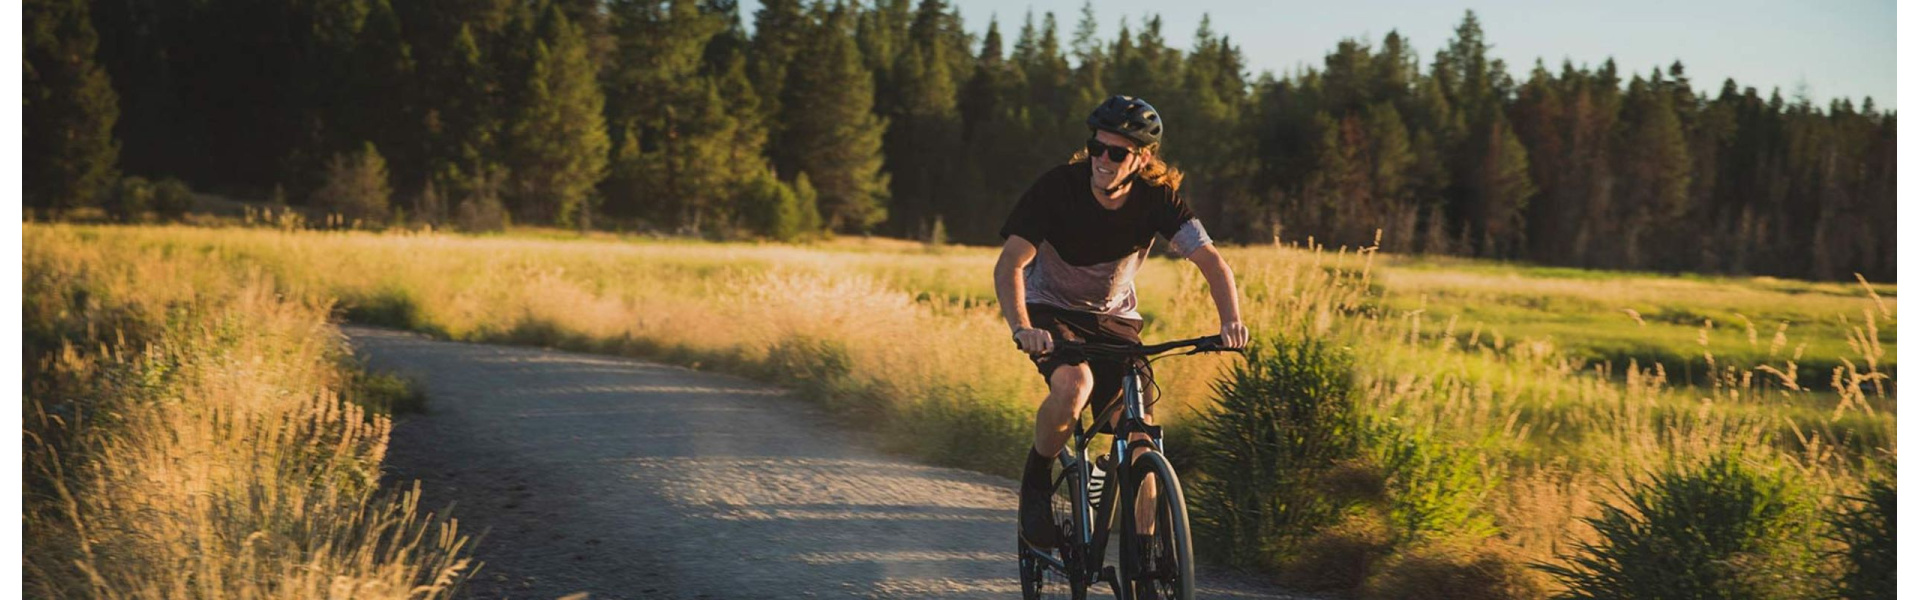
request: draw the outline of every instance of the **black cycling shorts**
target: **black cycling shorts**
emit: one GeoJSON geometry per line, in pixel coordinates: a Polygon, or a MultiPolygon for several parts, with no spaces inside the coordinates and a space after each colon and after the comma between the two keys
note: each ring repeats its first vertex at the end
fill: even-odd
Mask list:
{"type": "MultiPolygon", "coordinates": [[[[1140,332],[1143,324],[1141,320],[1064,309],[1043,304],[1026,304],[1031,327],[1049,331],[1055,340],[1071,340],[1085,342],[1123,344],[1141,344],[1140,332]]],[[[1042,355],[1030,355],[1040,374],[1051,384],[1051,375],[1056,368],[1065,365],[1089,364],[1095,382],[1089,398],[1094,415],[1100,415],[1119,397],[1126,368],[1123,363],[1108,359],[1089,359],[1076,353],[1064,353],[1057,350],[1053,353],[1042,355]]]]}

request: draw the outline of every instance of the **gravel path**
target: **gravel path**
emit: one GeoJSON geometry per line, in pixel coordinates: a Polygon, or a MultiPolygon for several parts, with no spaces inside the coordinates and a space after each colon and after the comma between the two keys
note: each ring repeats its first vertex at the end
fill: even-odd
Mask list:
{"type": "MultiPolygon", "coordinates": [[[[922,465],[878,452],[864,436],[837,426],[828,414],[765,383],[630,359],[529,348],[445,342],[399,331],[343,326],[352,346],[374,369],[402,373],[421,383],[429,397],[427,414],[402,416],[393,431],[388,463],[393,482],[423,481],[425,506],[437,510],[452,505],[464,531],[482,534],[475,555],[485,563],[466,593],[473,598],[1018,598],[1014,556],[1015,488],[1011,479],[922,465]]],[[[1203,568],[1205,598],[1296,598],[1255,579],[1203,568]]]]}

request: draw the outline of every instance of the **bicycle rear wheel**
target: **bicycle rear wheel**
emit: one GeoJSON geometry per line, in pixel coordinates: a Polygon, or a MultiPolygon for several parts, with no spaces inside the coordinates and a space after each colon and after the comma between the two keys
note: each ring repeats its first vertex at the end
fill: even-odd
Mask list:
{"type": "Polygon", "coordinates": [[[1030,547],[1023,539],[1017,539],[1022,596],[1026,600],[1085,600],[1089,584],[1085,575],[1079,573],[1081,558],[1078,551],[1077,533],[1079,526],[1074,520],[1075,491],[1084,488],[1078,468],[1069,468],[1055,490],[1053,498],[1055,522],[1059,526],[1062,543],[1059,547],[1047,550],[1030,547]]]}
{"type": "Polygon", "coordinates": [[[1158,451],[1149,451],[1134,459],[1128,471],[1128,483],[1124,490],[1131,492],[1121,499],[1123,511],[1121,517],[1123,532],[1120,555],[1120,573],[1129,597],[1120,599],[1154,598],[1186,600],[1194,599],[1194,564],[1189,526],[1183,493],[1172,467],[1158,451]],[[1158,496],[1153,508],[1151,546],[1144,551],[1136,547],[1138,536],[1137,501],[1148,474],[1154,475],[1152,485],[1158,496]]]}

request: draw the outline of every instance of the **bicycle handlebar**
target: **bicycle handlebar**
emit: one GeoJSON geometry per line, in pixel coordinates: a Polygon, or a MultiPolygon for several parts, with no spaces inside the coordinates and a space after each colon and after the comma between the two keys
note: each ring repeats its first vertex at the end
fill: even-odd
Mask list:
{"type": "Polygon", "coordinates": [[[1055,340],[1056,349],[1077,351],[1089,357],[1116,358],[1148,357],[1179,349],[1190,348],[1194,349],[1190,354],[1214,352],[1232,352],[1243,353],[1245,349],[1222,347],[1220,335],[1207,336],[1150,345],[1136,344],[1117,344],[1082,342],[1070,340],[1055,340]]]}

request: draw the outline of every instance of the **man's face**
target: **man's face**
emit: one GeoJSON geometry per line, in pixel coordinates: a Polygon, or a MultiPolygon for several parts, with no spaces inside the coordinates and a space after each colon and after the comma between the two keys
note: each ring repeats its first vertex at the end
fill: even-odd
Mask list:
{"type": "Polygon", "coordinates": [[[1089,158],[1092,169],[1092,184],[1101,189],[1110,189],[1115,182],[1124,181],[1148,161],[1133,141],[1121,135],[1105,131],[1097,131],[1094,138],[1102,144],[1127,148],[1133,151],[1122,161],[1114,162],[1104,152],[1089,158]]]}

